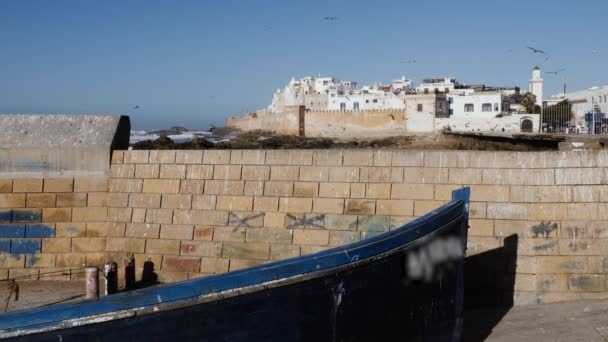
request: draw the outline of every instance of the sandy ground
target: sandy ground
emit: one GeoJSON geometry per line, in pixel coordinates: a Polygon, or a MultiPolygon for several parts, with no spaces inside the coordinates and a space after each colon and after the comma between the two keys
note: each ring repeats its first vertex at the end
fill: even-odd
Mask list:
{"type": "MultiPolygon", "coordinates": [[[[568,303],[525,306],[519,306],[508,309],[479,310],[466,312],[463,336],[463,341],[495,341],[499,342],[512,341],[538,342],[553,341],[593,341],[604,342],[608,341],[608,300],[596,300],[568,303]]],[[[44,281],[20,282],[19,300],[15,302],[13,296],[9,302],[8,311],[80,300],[84,297],[84,280],[70,282],[44,281]]],[[[8,282],[0,282],[0,311],[4,310],[9,292],[8,282]]]]}

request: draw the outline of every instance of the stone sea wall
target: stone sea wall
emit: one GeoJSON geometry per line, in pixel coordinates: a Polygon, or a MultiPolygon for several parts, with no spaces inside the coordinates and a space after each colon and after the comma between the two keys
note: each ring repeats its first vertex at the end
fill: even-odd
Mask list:
{"type": "Polygon", "coordinates": [[[101,266],[108,257],[120,261],[128,253],[135,253],[138,278],[146,260],[153,261],[160,280],[167,282],[225,272],[276,260],[307,254],[367,238],[399,226],[447,202],[453,189],[466,185],[471,186],[470,226],[466,277],[470,291],[486,294],[483,300],[510,301],[521,304],[608,297],[608,153],[603,151],[571,152],[402,151],[398,150],[257,150],[147,151],[113,151],[109,176],[98,178],[32,178],[0,180],[0,279],[32,275],[32,279],[66,279],[82,277],[80,267],[87,265],[101,266]]]}

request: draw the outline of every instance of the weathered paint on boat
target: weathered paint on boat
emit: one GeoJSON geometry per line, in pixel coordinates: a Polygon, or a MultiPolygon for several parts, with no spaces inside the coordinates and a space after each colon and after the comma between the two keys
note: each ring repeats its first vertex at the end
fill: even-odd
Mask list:
{"type": "Polygon", "coordinates": [[[400,228],[356,243],[313,254],[219,275],[111,295],[99,300],[20,311],[0,315],[0,337],[26,341],[72,341],[167,340],[181,338],[208,341],[380,341],[397,339],[407,341],[459,341],[462,322],[464,255],[468,222],[469,188],[454,191],[451,202],[400,228]]]}

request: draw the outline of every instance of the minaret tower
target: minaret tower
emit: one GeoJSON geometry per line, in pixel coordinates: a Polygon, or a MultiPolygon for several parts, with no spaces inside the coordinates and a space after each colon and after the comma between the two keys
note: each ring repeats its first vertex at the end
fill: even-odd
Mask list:
{"type": "Polygon", "coordinates": [[[532,77],[529,81],[529,92],[536,96],[536,105],[542,107],[543,99],[543,80],[541,77],[541,70],[539,66],[535,66],[532,71],[532,77]]]}

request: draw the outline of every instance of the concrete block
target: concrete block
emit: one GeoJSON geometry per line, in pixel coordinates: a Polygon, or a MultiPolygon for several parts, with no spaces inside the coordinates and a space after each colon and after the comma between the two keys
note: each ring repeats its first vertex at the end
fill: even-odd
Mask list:
{"type": "Polygon", "coordinates": [[[186,176],[187,179],[212,179],[213,177],[213,169],[214,171],[213,165],[187,165],[187,169],[186,176]]]}
{"type": "Polygon", "coordinates": [[[254,211],[269,212],[275,212],[278,210],[279,202],[279,198],[277,197],[263,197],[257,196],[254,198],[253,209],[254,211]]]}
{"type": "Polygon", "coordinates": [[[164,270],[184,272],[200,272],[200,258],[196,257],[174,256],[165,256],[163,259],[162,269],[164,270]]]}
{"type": "Polygon", "coordinates": [[[376,202],[372,200],[358,199],[347,199],[345,202],[345,206],[344,213],[350,215],[371,215],[375,214],[376,206],[376,202]]]}
{"type": "Polygon", "coordinates": [[[134,178],[135,174],[136,164],[112,164],[110,168],[110,176],[113,178],[134,178]]]}
{"type": "Polygon", "coordinates": [[[294,191],[293,196],[296,197],[310,197],[310,198],[319,196],[318,195],[319,185],[319,183],[313,182],[295,182],[294,185],[294,191]]]}
{"type": "Polygon", "coordinates": [[[139,179],[148,178],[153,178],[151,179],[159,178],[160,172],[160,165],[158,164],[135,164],[135,172],[134,177],[139,179]]]}
{"type": "Polygon", "coordinates": [[[55,223],[55,231],[56,237],[82,237],[86,236],[86,223],[82,222],[78,223],[79,222],[65,222],[61,223],[55,223]]]}
{"type": "MultiPolygon", "coordinates": [[[[361,172],[360,177],[361,182],[370,183],[385,183],[393,181],[393,171],[402,172],[401,168],[369,167],[365,168],[361,168],[361,172]]],[[[402,181],[402,176],[397,174],[396,179],[397,183],[402,181]]]]}
{"type": "Polygon", "coordinates": [[[82,238],[78,238],[72,238],[72,252],[104,252],[106,249],[106,237],[90,237],[82,238]]]}
{"type": "Polygon", "coordinates": [[[261,212],[250,212],[230,211],[229,216],[228,225],[235,227],[248,227],[246,228],[262,227],[263,225],[264,217],[265,213],[261,212]]]}
{"type": "Polygon", "coordinates": [[[47,238],[42,240],[42,253],[66,253],[70,252],[71,248],[71,238],[47,238]]]}
{"type": "Polygon", "coordinates": [[[204,189],[205,181],[201,180],[182,180],[180,183],[180,193],[195,194],[202,194],[204,193],[204,189]]]}
{"type": "Polygon", "coordinates": [[[285,226],[286,218],[286,214],[284,213],[276,213],[266,212],[264,216],[264,227],[271,228],[284,228],[285,226]]]}
{"type": "Polygon", "coordinates": [[[366,194],[366,198],[373,199],[386,199],[390,198],[391,194],[391,183],[370,183],[365,186],[367,186],[366,194]]]}
{"type": "Polygon", "coordinates": [[[159,239],[160,225],[161,224],[142,223],[127,223],[126,226],[125,237],[129,238],[131,237],[140,238],[144,238],[159,239]]]}
{"type": "Polygon", "coordinates": [[[282,166],[272,165],[270,173],[270,179],[273,181],[297,181],[299,178],[299,166],[282,166]]]}
{"type": "Polygon", "coordinates": [[[109,192],[128,193],[137,193],[142,191],[143,179],[111,179],[109,183],[109,192]]]}
{"type": "Polygon", "coordinates": [[[292,235],[293,231],[291,230],[280,228],[248,228],[246,234],[246,243],[252,242],[271,243],[288,244],[292,243],[292,235]]]}
{"type": "Polygon", "coordinates": [[[86,236],[91,237],[125,237],[125,223],[117,222],[88,222],[87,225],[86,236]]]}
{"type": "Polygon", "coordinates": [[[264,193],[264,188],[265,182],[263,181],[247,181],[245,182],[244,191],[244,195],[251,196],[262,196],[264,193]]]}
{"type": "Polygon", "coordinates": [[[326,150],[318,150],[314,151],[313,156],[313,165],[333,166],[337,166],[342,165],[343,157],[343,150],[330,149],[326,150]]]}
{"type": "Polygon", "coordinates": [[[337,166],[329,168],[329,182],[358,182],[360,177],[359,167],[344,167],[337,166]]]}
{"type": "Polygon", "coordinates": [[[175,163],[176,155],[176,151],[172,150],[152,150],[149,154],[149,158],[148,162],[151,163],[167,164],[171,164],[175,163]]]}
{"type": "Polygon", "coordinates": [[[146,209],[142,208],[134,208],[132,209],[131,222],[137,223],[141,223],[145,222],[146,213],[146,209]]]}
{"type": "Polygon", "coordinates": [[[265,164],[270,165],[312,165],[312,156],[313,152],[309,150],[266,150],[266,160],[265,164]]]}
{"type": "Polygon", "coordinates": [[[231,150],[231,159],[229,163],[239,165],[263,165],[265,162],[266,152],[263,150],[231,150]]]}
{"type": "Polygon", "coordinates": [[[172,223],[173,215],[173,209],[147,209],[146,214],[145,223],[153,223],[168,224],[172,223]]]}
{"type": "Polygon", "coordinates": [[[213,240],[214,229],[213,227],[201,226],[195,226],[194,229],[194,240],[198,240],[209,241],[213,240]]]}
{"type": "Polygon", "coordinates": [[[227,225],[228,221],[228,211],[218,211],[196,210],[174,210],[174,217],[173,224],[191,224],[200,225],[219,226],[223,226],[227,225]]]}
{"type": "Polygon", "coordinates": [[[242,180],[256,180],[260,181],[265,180],[270,180],[270,166],[249,166],[245,165],[242,169],[242,180]]]}
{"type": "Polygon", "coordinates": [[[203,164],[230,164],[230,151],[228,150],[205,150],[203,156],[203,164]]]}
{"type": "Polygon", "coordinates": [[[336,183],[330,182],[332,183],[320,183],[319,188],[319,197],[340,198],[350,198],[350,183],[336,183]]]}
{"type": "Polygon", "coordinates": [[[194,195],[192,199],[192,209],[203,210],[211,210],[215,209],[216,206],[217,196],[213,195],[194,195]]]}
{"type": "Polygon", "coordinates": [[[293,195],[293,182],[274,181],[270,181],[265,183],[264,196],[282,196],[289,197],[293,195]]]}
{"type": "Polygon", "coordinates": [[[413,215],[414,201],[410,200],[376,200],[376,214],[381,215],[392,215],[409,216],[413,215]]]}
{"type": "Polygon", "coordinates": [[[365,198],[366,191],[365,190],[366,184],[362,183],[352,183],[350,189],[351,189],[350,193],[350,197],[353,198],[358,198],[360,199],[365,198]]]}
{"type": "Polygon", "coordinates": [[[180,245],[182,243],[178,240],[149,239],[148,239],[147,238],[145,246],[145,253],[150,254],[173,255],[179,255],[180,251],[180,245]]]}
{"type": "MultiPolygon", "coordinates": [[[[42,222],[60,222],[81,221],[88,221],[88,216],[83,216],[81,211],[87,208],[73,208],[78,210],[76,212],[76,216],[72,216],[72,208],[43,208],[42,211],[42,222]]],[[[90,217],[99,218],[99,221],[104,221],[106,218],[104,209],[100,209],[99,216],[92,214],[86,214],[89,215],[94,215],[90,217]],[[103,216],[103,219],[100,218],[103,216]]]]}
{"type": "Polygon", "coordinates": [[[448,176],[449,168],[440,168],[418,167],[407,167],[403,169],[405,182],[410,183],[437,184],[444,184],[448,183],[448,176]]]}
{"type": "Polygon", "coordinates": [[[225,196],[219,195],[221,196],[217,196],[217,201],[216,210],[228,210],[247,211],[251,211],[253,207],[253,197],[249,196],[225,196]]]}
{"type": "MultiPolygon", "coordinates": [[[[138,210],[137,209],[129,208],[108,208],[107,211],[107,218],[109,221],[122,222],[132,222],[135,217],[133,216],[133,212],[138,210]]],[[[158,209],[149,209],[152,210],[160,210],[158,209]]]]}
{"type": "Polygon", "coordinates": [[[193,240],[193,235],[194,225],[182,225],[162,224],[160,232],[160,239],[168,239],[189,240],[193,240]]]}
{"type": "Polygon", "coordinates": [[[392,166],[409,167],[422,167],[424,162],[424,156],[425,158],[424,152],[420,151],[392,151],[392,166]]]}
{"type": "Polygon", "coordinates": [[[124,252],[139,253],[143,253],[146,245],[146,240],[142,238],[130,238],[108,237],[106,243],[106,251],[111,252],[124,252]]]}
{"type": "Polygon", "coordinates": [[[341,165],[348,166],[373,166],[373,156],[374,152],[371,150],[343,150],[343,164],[341,165]]]}
{"type": "Polygon", "coordinates": [[[192,195],[188,194],[162,194],[162,208],[179,209],[191,209],[192,205],[192,195]]]}
{"type": "MultiPolygon", "coordinates": [[[[85,208],[72,208],[72,221],[79,222],[104,221],[108,220],[109,217],[108,212],[108,208],[100,207],[89,207],[85,208]]],[[[69,208],[63,209],[48,209],[50,217],[53,217],[55,222],[64,222],[71,220],[63,218],[67,215],[69,208]],[[64,211],[64,214],[60,215],[63,217],[57,217],[60,211],[64,211]]],[[[44,221],[49,222],[53,221],[47,221],[47,217],[46,213],[47,209],[46,208],[43,217],[44,221]]]]}
{"type": "Polygon", "coordinates": [[[148,163],[149,157],[149,151],[145,150],[130,150],[128,151],[124,151],[124,163],[127,164],[143,164],[148,163]]]}
{"type": "Polygon", "coordinates": [[[458,166],[458,158],[457,154],[452,151],[430,151],[426,150],[428,151],[424,151],[424,167],[447,168],[452,168],[458,166]]]}
{"type": "Polygon", "coordinates": [[[213,241],[224,241],[241,242],[245,241],[246,228],[242,227],[215,227],[213,235],[213,241]]]}
{"type": "Polygon", "coordinates": [[[310,181],[319,182],[328,181],[329,177],[329,168],[324,166],[300,166],[299,181],[310,181]]]}
{"type": "Polygon", "coordinates": [[[434,186],[431,184],[392,184],[391,191],[391,198],[394,199],[421,199],[419,200],[429,199],[429,200],[434,198],[434,186]]]}
{"type": "MultiPolygon", "coordinates": [[[[61,193],[56,195],[56,205],[46,206],[47,207],[69,208],[76,207],[87,207],[87,193],[61,193]]],[[[106,206],[109,204],[102,201],[97,201],[97,202],[89,200],[90,206],[106,206]]],[[[105,193],[91,193],[92,199],[96,199],[103,195],[104,198],[108,195],[105,193]]]]}

